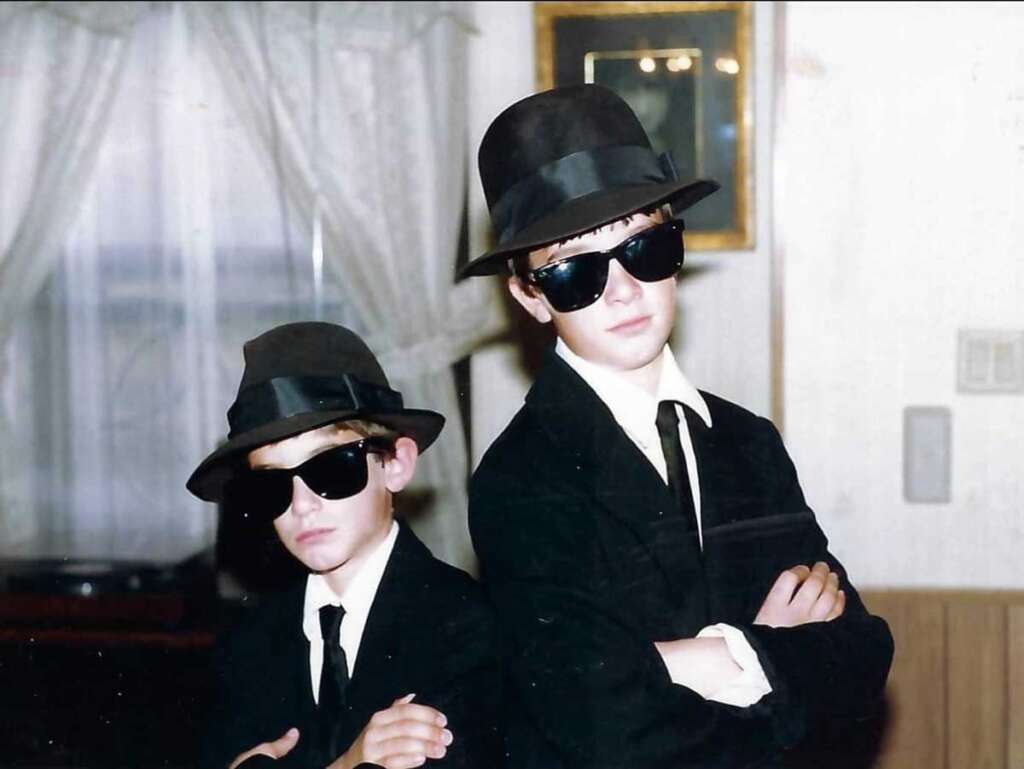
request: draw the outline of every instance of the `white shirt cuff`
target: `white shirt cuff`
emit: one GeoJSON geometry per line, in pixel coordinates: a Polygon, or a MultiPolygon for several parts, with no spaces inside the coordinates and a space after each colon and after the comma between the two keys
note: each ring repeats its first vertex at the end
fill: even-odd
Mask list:
{"type": "Polygon", "coordinates": [[[697,635],[698,638],[706,637],[723,638],[728,650],[734,661],[741,668],[741,673],[706,699],[738,707],[747,707],[753,705],[772,690],[756,653],[740,629],[724,623],[703,628],[697,635]]]}

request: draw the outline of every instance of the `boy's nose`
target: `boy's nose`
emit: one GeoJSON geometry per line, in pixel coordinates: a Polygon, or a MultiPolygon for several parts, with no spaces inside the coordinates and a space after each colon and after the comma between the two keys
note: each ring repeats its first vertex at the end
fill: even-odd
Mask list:
{"type": "Polygon", "coordinates": [[[301,516],[307,515],[319,508],[322,502],[321,497],[314,492],[304,483],[300,477],[296,475],[293,479],[291,510],[294,515],[301,516]]]}
{"type": "Polygon", "coordinates": [[[609,261],[607,285],[604,294],[605,301],[611,303],[620,302],[627,303],[637,298],[643,290],[639,281],[627,272],[616,258],[609,261]]]}

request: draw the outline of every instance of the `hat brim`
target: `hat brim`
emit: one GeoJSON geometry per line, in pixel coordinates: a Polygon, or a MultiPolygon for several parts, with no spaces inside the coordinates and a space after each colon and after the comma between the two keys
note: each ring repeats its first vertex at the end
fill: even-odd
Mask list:
{"type": "Polygon", "coordinates": [[[422,454],[440,434],[446,419],[440,414],[429,410],[405,409],[401,411],[381,414],[349,411],[336,411],[308,412],[272,422],[234,437],[221,446],[202,461],[186,483],[187,489],[200,498],[212,502],[222,502],[226,485],[244,463],[246,455],[252,450],[331,423],[348,420],[363,420],[381,425],[413,440],[422,454]]]}
{"type": "Polygon", "coordinates": [[[533,250],[597,228],[621,218],[645,209],[667,203],[672,205],[675,212],[683,211],[721,188],[714,180],[697,180],[683,184],[678,181],[654,185],[650,184],[610,188],[568,202],[548,216],[544,216],[521,231],[511,240],[472,260],[459,270],[458,277],[493,275],[503,272],[507,260],[523,252],[533,250]]]}

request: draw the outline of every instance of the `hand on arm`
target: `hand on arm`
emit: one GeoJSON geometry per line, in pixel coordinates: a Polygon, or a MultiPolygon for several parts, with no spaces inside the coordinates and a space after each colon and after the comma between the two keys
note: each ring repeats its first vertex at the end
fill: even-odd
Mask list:
{"type": "MultiPolygon", "coordinates": [[[[791,626],[817,621],[828,621],[841,615],[845,606],[845,593],[838,589],[839,579],[824,562],[818,562],[812,570],[803,565],[797,565],[780,573],[758,613],[755,623],[774,627],[791,626]]],[[[707,699],[737,678],[743,671],[733,657],[724,639],[719,637],[706,638],[700,637],[661,642],[656,642],[655,646],[667,669],[673,683],[689,688],[707,699]]]]}
{"type": "Polygon", "coordinates": [[[288,730],[280,737],[274,741],[262,743],[236,757],[229,765],[229,769],[234,769],[251,757],[258,755],[264,755],[276,760],[283,757],[293,749],[298,742],[299,736],[299,730],[293,727],[288,730]]]}
{"type": "Polygon", "coordinates": [[[389,769],[410,769],[424,764],[428,758],[437,759],[444,757],[453,739],[451,732],[444,728],[447,721],[443,714],[431,707],[411,703],[415,695],[411,694],[397,700],[389,707],[374,714],[355,741],[344,754],[329,765],[328,769],[353,769],[363,763],[369,763],[389,769]]]}
{"type": "Polygon", "coordinates": [[[811,570],[802,564],[783,571],[772,586],[754,620],[754,625],[766,625],[772,627],[792,627],[812,622],[830,621],[842,615],[846,601],[845,592],[839,588],[839,576],[830,570],[827,563],[818,561],[811,570]]]}

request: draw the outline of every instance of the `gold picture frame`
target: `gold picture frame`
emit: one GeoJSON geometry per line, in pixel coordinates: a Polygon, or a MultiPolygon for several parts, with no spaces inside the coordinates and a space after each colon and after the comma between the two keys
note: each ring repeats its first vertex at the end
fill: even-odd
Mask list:
{"type": "Polygon", "coordinates": [[[672,150],[681,178],[714,178],[723,188],[687,214],[687,248],[694,250],[742,250],[754,248],[751,82],[752,4],[748,2],[535,2],[534,11],[537,53],[536,72],[538,90],[577,83],[598,82],[613,88],[631,104],[651,138],[655,151],[672,150]]]}

